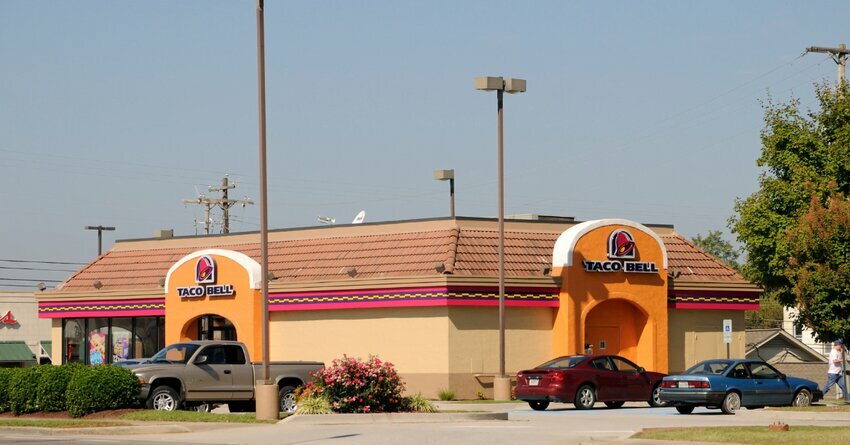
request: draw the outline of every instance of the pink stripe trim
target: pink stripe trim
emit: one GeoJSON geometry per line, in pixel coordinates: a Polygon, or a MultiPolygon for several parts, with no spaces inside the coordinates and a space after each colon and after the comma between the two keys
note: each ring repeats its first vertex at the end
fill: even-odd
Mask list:
{"type": "Polygon", "coordinates": [[[127,300],[99,300],[77,301],[49,302],[39,302],[38,307],[57,307],[77,305],[110,305],[133,304],[153,304],[157,303],[164,304],[165,300],[163,297],[159,299],[151,299],[137,300],[133,299],[127,300]]]}
{"type": "Polygon", "coordinates": [[[674,291],[676,290],[667,292],[669,296],[678,297],[696,296],[721,297],[759,297],[763,292],[755,291],[726,291],[690,290],[686,290],[674,291]]]}
{"type": "Polygon", "coordinates": [[[760,306],[759,303],[690,303],[677,302],[673,303],[669,303],[667,308],[682,309],[697,309],[720,310],[759,310],[760,306]]]}
{"type": "MultiPolygon", "coordinates": [[[[406,300],[340,303],[292,304],[273,304],[269,306],[269,311],[293,311],[316,310],[347,309],[379,308],[396,307],[424,307],[447,306],[498,306],[498,301],[474,301],[452,300],[441,299],[439,300],[406,300]]],[[[559,301],[513,301],[507,300],[505,306],[514,307],[559,307],[559,301]]]]}
{"type": "Polygon", "coordinates": [[[67,318],[90,317],[121,317],[144,316],[164,316],[165,312],[164,309],[148,309],[144,310],[132,310],[110,311],[76,311],[39,313],[39,318],[47,318],[51,319],[56,318],[67,318]]]}
{"type": "MultiPolygon", "coordinates": [[[[294,298],[355,295],[381,295],[399,293],[403,294],[422,293],[441,293],[464,292],[496,292],[499,290],[495,287],[469,286],[452,286],[448,287],[406,288],[378,289],[366,289],[331,291],[309,292],[280,293],[269,294],[269,298],[294,298]]],[[[545,288],[537,288],[507,287],[505,293],[531,293],[550,294],[555,295],[559,294],[560,289],[555,287],[545,288]]]]}

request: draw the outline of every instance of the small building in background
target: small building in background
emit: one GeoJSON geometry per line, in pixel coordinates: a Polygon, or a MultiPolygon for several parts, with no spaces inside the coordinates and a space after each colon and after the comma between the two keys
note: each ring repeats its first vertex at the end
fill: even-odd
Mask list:
{"type": "Polygon", "coordinates": [[[50,341],[51,337],[51,321],[38,317],[38,308],[35,298],[34,292],[8,291],[0,291],[0,367],[26,367],[38,364],[51,363],[50,356],[52,346],[50,341]]]}
{"type": "Polygon", "coordinates": [[[826,376],[828,365],[828,359],[819,351],[814,349],[783,329],[752,329],[746,331],[746,359],[762,360],[772,365],[781,372],[792,376],[804,378],[823,384],[826,376]]]}

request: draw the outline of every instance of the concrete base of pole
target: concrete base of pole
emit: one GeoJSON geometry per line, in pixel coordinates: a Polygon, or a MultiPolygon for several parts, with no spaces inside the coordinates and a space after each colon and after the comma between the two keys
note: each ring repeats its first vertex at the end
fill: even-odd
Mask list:
{"type": "Polygon", "coordinates": [[[496,376],[494,380],[494,400],[511,400],[511,377],[504,377],[496,376]]]}
{"type": "Polygon", "coordinates": [[[279,389],[277,385],[263,380],[256,380],[255,385],[256,417],[259,420],[274,420],[279,419],[279,411],[280,407],[279,400],[279,389]]]}

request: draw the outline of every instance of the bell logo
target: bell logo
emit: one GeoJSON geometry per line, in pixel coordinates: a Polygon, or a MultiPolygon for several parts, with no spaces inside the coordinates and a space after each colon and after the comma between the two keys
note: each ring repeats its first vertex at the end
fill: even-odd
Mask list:
{"type": "Polygon", "coordinates": [[[10,310],[7,313],[0,318],[0,324],[7,325],[12,325],[17,324],[17,321],[12,314],[10,310]]]}
{"type": "Polygon", "coordinates": [[[196,265],[196,282],[199,284],[210,284],[215,283],[216,277],[216,262],[209,256],[200,256],[196,265]]]}
{"type": "Polygon", "coordinates": [[[634,259],[635,255],[636,247],[634,239],[628,230],[619,229],[610,234],[608,242],[608,258],[613,259],[634,259]]]}

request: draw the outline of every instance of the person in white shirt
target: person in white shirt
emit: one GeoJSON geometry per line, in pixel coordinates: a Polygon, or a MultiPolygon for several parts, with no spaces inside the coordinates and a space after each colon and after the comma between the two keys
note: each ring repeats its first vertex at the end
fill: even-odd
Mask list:
{"type": "Polygon", "coordinates": [[[842,374],[843,350],[843,343],[840,339],[833,342],[833,350],[830,352],[829,359],[828,377],[826,385],[822,389],[823,394],[825,395],[833,385],[837,383],[845,398],[845,400],[850,402],[850,397],[847,392],[842,374]]]}

